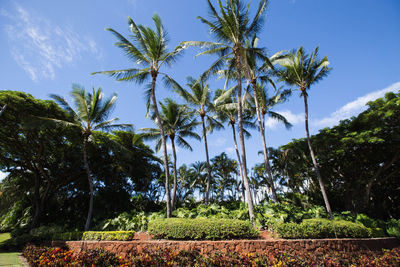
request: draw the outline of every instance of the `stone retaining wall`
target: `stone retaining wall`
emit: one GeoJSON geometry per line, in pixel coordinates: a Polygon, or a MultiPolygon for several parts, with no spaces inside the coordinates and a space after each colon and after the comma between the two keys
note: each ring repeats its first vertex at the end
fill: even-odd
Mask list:
{"type": "Polygon", "coordinates": [[[101,248],[112,252],[120,256],[126,256],[130,254],[135,250],[139,252],[145,250],[149,251],[157,249],[164,249],[169,248],[175,250],[198,250],[203,254],[216,251],[225,252],[250,253],[268,253],[268,251],[303,252],[310,252],[319,254],[323,254],[334,251],[353,252],[363,250],[370,250],[379,251],[383,249],[389,249],[400,246],[400,242],[394,238],[366,238],[364,239],[325,239],[303,240],[239,240],[217,241],[180,241],[158,240],[117,241],[53,241],[52,246],[66,246],[78,253],[82,250],[101,248]]]}

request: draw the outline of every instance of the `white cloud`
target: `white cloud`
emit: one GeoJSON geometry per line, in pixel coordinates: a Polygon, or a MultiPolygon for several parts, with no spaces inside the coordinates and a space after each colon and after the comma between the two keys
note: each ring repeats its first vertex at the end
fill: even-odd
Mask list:
{"type": "Polygon", "coordinates": [[[222,137],[219,137],[219,138],[211,140],[210,141],[210,146],[214,146],[219,147],[224,146],[227,141],[227,139],[222,137]]]}
{"type": "Polygon", "coordinates": [[[98,51],[96,42],[88,37],[82,37],[72,29],[68,27],[61,27],[50,21],[42,17],[33,15],[21,6],[17,4],[14,13],[2,9],[0,15],[9,19],[11,22],[4,27],[10,43],[12,57],[20,67],[24,69],[29,76],[33,81],[37,81],[41,78],[48,79],[54,79],[56,74],[56,70],[81,58],[82,54],[89,52],[98,57],[100,54],[98,51]]]}
{"type": "MultiPolygon", "coordinates": [[[[295,114],[288,110],[284,110],[282,111],[278,111],[276,112],[284,116],[291,124],[295,125],[304,121],[304,115],[303,113],[297,114],[295,114]]],[[[269,117],[266,121],[265,124],[266,128],[272,129],[276,129],[279,125],[283,125],[283,123],[282,123],[277,120],[273,118],[269,117]]]]}
{"type": "Polygon", "coordinates": [[[226,147],[225,150],[225,152],[232,154],[235,152],[235,148],[233,147],[226,147]]]}
{"type": "Polygon", "coordinates": [[[366,103],[368,102],[384,96],[387,92],[396,91],[400,90],[400,82],[397,82],[383,89],[372,92],[360,97],[353,101],[346,104],[336,111],[332,113],[327,117],[317,120],[313,121],[312,124],[319,127],[324,127],[336,125],[338,123],[342,120],[349,118],[358,114],[367,109],[366,103]]]}
{"type": "Polygon", "coordinates": [[[0,170],[0,181],[1,181],[10,173],[1,172],[0,170]]]}

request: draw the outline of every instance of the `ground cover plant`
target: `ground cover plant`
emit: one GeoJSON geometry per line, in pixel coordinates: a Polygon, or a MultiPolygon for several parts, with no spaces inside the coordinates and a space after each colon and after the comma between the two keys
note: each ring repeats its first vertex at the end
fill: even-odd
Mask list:
{"type": "Polygon", "coordinates": [[[37,247],[29,245],[24,250],[23,254],[32,266],[122,266],[230,266],[336,266],[397,266],[400,262],[400,248],[396,248],[379,252],[363,251],[349,253],[339,252],[322,255],[317,255],[314,253],[299,253],[269,252],[268,255],[228,253],[221,253],[217,252],[206,255],[202,255],[197,251],[176,251],[169,249],[163,250],[145,251],[140,253],[134,252],[130,255],[124,258],[118,257],[112,253],[101,250],[94,250],[84,251],[76,255],[70,250],[62,248],[37,247]]]}

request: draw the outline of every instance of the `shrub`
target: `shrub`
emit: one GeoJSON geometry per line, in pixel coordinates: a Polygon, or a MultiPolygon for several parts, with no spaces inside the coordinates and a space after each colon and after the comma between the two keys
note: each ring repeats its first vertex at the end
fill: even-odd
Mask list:
{"type": "Polygon", "coordinates": [[[389,235],[398,238],[396,239],[400,239],[400,220],[392,219],[391,220],[387,222],[387,228],[386,230],[389,235]]]}
{"type": "Polygon", "coordinates": [[[257,236],[258,232],[253,228],[249,222],[231,219],[212,219],[198,218],[194,219],[174,218],[168,219],[160,219],[149,222],[148,232],[156,238],[188,240],[205,240],[228,239],[253,238],[257,236]]]}
{"type": "Polygon", "coordinates": [[[300,224],[292,223],[283,223],[278,225],[275,229],[279,236],[283,238],[293,239],[316,238],[351,238],[370,237],[370,231],[364,226],[353,222],[323,219],[318,219],[309,219],[303,220],[300,224]]]}
{"type": "Polygon", "coordinates": [[[104,240],[113,241],[111,240],[120,241],[126,241],[133,240],[134,238],[135,232],[133,231],[98,231],[100,232],[94,231],[88,231],[86,232],[69,232],[56,234],[53,236],[53,240],[104,240]]]}

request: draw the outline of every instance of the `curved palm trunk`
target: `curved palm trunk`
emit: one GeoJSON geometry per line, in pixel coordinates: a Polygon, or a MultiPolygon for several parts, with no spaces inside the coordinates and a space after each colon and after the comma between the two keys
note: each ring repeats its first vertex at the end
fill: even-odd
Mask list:
{"type": "Polygon", "coordinates": [[[329,202],[325,189],[324,183],[323,183],[322,179],[317,162],[316,161],[313,149],[311,144],[309,132],[308,121],[308,111],[307,94],[304,89],[303,91],[302,89],[303,98],[304,96],[305,114],[305,124],[307,140],[308,145],[313,164],[317,175],[321,191],[325,204],[327,211],[328,212],[331,219],[333,219],[333,216],[329,202]]]}
{"type": "Polygon", "coordinates": [[[93,183],[90,174],[89,164],[88,164],[86,148],[88,140],[88,137],[85,136],[84,138],[83,147],[83,159],[87,176],[89,184],[90,195],[89,208],[85,226],[84,231],[88,231],[89,230],[93,212],[93,183]]]}
{"type": "Polygon", "coordinates": [[[173,190],[171,204],[171,209],[174,210],[176,203],[177,182],[177,169],[176,167],[177,163],[176,150],[175,146],[174,137],[172,136],[170,136],[171,143],[172,147],[173,155],[173,176],[174,174],[173,183],[173,190]]]}
{"type": "MultiPolygon", "coordinates": [[[[265,132],[264,123],[262,123],[260,116],[260,111],[257,92],[256,88],[256,84],[255,80],[252,84],[254,93],[254,97],[256,108],[257,118],[259,126],[259,131],[260,133],[263,146],[264,162],[265,168],[266,168],[270,186],[271,188],[273,200],[274,202],[278,202],[277,196],[276,194],[276,190],[273,179],[271,168],[269,161],[268,154],[265,137],[265,132]]],[[[263,120],[264,122],[264,117],[263,120]]]]}
{"type": "Polygon", "coordinates": [[[159,128],[161,137],[163,152],[163,161],[165,173],[166,180],[165,180],[166,202],[167,213],[166,215],[168,219],[169,217],[170,219],[172,210],[171,209],[170,193],[169,178],[169,173],[168,158],[167,153],[166,140],[163,127],[161,118],[159,112],[155,94],[155,88],[157,76],[157,73],[151,72],[152,77],[152,81],[151,96],[154,108],[154,112],[156,116],[157,120],[157,124],[159,128]]]}
{"type": "Polygon", "coordinates": [[[238,83],[238,119],[239,135],[241,147],[241,151],[243,171],[243,175],[245,188],[246,192],[246,196],[248,204],[250,221],[254,224],[254,209],[253,204],[249,182],[247,175],[247,170],[246,157],[244,137],[243,131],[242,114],[242,98],[241,69],[241,65],[240,48],[235,48],[234,52],[236,60],[236,64],[238,75],[237,81],[238,83]]]}
{"type": "Polygon", "coordinates": [[[203,130],[203,134],[205,145],[206,158],[207,166],[207,174],[206,189],[204,202],[207,204],[209,203],[210,183],[211,177],[211,172],[209,159],[208,146],[207,140],[206,129],[204,120],[204,116],[201,116],[203,130]]]}
{"type": "MultiPolygon", "coordinates": [[[[233,123],[230,123],[232,127],[232,129],[234,144],[236,153],[239,165],[240,177],[241,177],[242,185],[244,184],[243,174],[243,170],[242,165],[238,148],[236,137],[235,128],[233,123]]],[[[243,201],[246,202],[246,201],[245,197],[243,193],[243,189],[242,191],[241,189],[243,197],[243,201]]]]}

